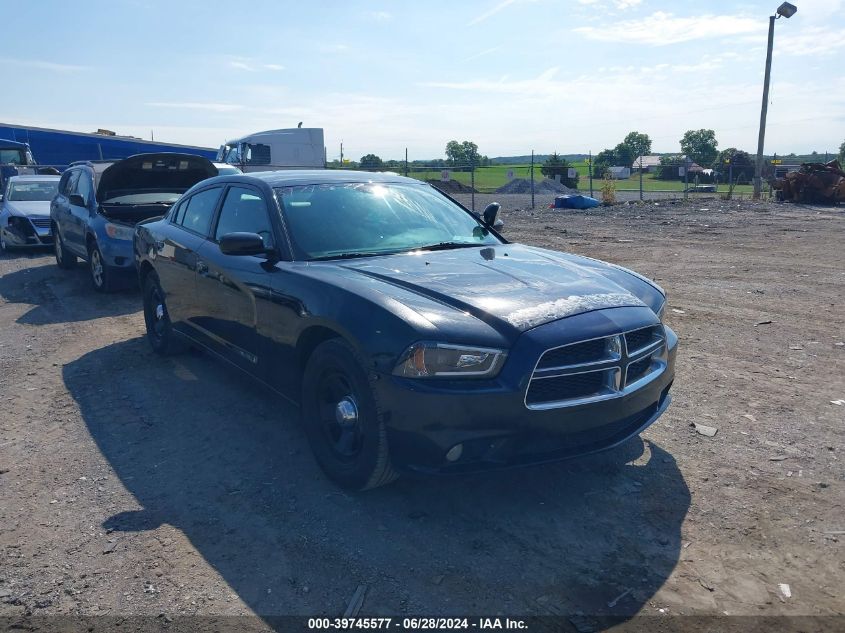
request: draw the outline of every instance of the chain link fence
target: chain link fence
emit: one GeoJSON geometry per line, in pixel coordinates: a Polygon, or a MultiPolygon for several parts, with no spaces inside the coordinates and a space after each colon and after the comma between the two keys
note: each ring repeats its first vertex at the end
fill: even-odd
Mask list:
{"type": "MultiPolygon", "coordinates": [[[[510,208],[534,208],[551,206],[556,196],[577,193],[595,198],[601,202],[625,202],[679,199],[740,199],[753,197],[753,165],[732,166],[727,164],[721,169],[703,168],[689,160],[665,160],[648,164],[635,162],[631,166],[609,167],[594,165],[588,153],[587,159],[568,161],[564,169],[552,178],[543,174],[543,161],[512,164],[490,162],[484,165],[450,164],[446,161],[425,162],[419,161],[388,161],[380,165],[329,164],[327,168],[372,171],[389,171],[430,183],[474,210],[495,199],[510,208]]],[[[768,184],[763,191],[764,199],[773,196],[768,184]]]]}

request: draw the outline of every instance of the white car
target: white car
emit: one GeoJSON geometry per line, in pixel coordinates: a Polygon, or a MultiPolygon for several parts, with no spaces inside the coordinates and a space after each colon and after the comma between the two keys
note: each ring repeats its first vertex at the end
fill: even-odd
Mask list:
{"type": "Polygon", "coordinates": [[[31,175],[29,176],[12,176],[8,180],[0,202],[0,251],[5,251],[13,247],[36,246],[48,246],[53,244],[50,215],[50,202],[56,193],[60,177],[49,175],[31,175]]]}

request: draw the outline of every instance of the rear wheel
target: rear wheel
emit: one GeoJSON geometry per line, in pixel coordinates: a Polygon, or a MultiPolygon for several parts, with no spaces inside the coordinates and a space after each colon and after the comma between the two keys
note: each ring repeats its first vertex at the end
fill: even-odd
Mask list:
{"type": "Polygon", "coordinates": [[[303,377],[302,412],[308,438],[318,463],[329,478],[343,488],[354,490],[363,490],[387,484],[396,479],[398,474],[393,470],[390,459],[385,426],[370,379],[359,356],[351,346],[341,339],[331,339],[319,345],[310,357],[303,377]]]}
{"type": "Polygon", "coordinates": [[[9,252],[9,245],[6,239],[5,234],[2,228],[0,228],[0,254],[4,254],[9,252]]]}
{"type": "Polygon", "coordinates": [[[167,309],[164,292],[160,285],[158,277],[153,271],[145,276],[143,283],[143,297],[144,315],[148,339],[153,350],[160,355],[171,355],[184,351],[187,347],[186,342],[175,333],[167,309]]]}
{"type": "Polygon", "coordinates": [[[90,276],[94,289],[99,292],[110,292],[113,288],[113,274],[109,269],[105,262],[100,250],[95,242],[90,242],[88,252],[88,263],[90,276]]]}
{"type": "Polygon", "coordinates": [[[63,241],[57,227],[54,225],[52,230],[54,241],[54,251],[57,264],[61,269],[72,269],[77,263],[77,257],[66,249],[63,241]]]}

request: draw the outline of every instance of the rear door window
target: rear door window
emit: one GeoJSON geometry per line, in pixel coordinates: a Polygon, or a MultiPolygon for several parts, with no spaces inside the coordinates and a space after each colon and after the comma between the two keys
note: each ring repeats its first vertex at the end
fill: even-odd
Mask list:
{"type": "Polygon", "coordinates": [[[209,235],[209,230],[221,191],[220,186],[199,192],[191,196],[186,202],[181,205],[177,215],[176,222],[189,230],[205,237],[209,235]]]}

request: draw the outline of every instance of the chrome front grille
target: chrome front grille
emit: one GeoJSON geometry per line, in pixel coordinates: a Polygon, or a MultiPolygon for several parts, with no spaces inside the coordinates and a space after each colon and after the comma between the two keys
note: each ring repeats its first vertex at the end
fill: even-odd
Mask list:
{"type": "Polygon", "coordinates": [[[51,218],[33,217],[28,218],[32,224],[37,228],[45,229],[49,229],[51,225],[51,218]]]}
{"type": "Polygon", "coordinates": [[[525,404],[530,409],[548,409],[579,405],[625,395],[639,388],[662,373],[666,366],[666,356],[665,333],[662,325],[653,325],[603,337],[574,343],[547,350],[539,359],[533,372],[526,391],[525,404]]]}

